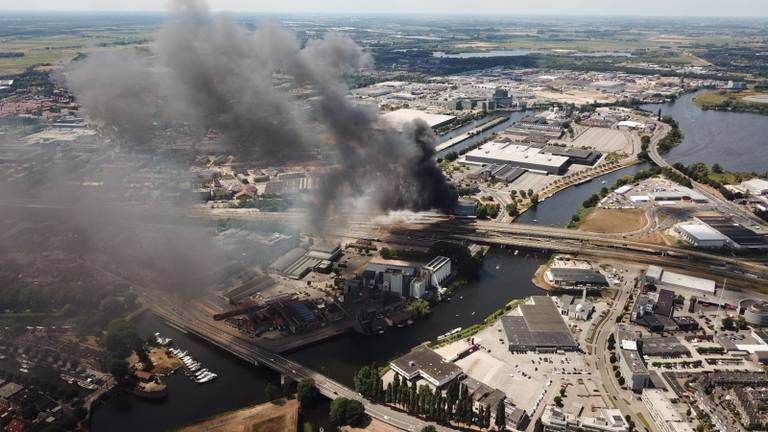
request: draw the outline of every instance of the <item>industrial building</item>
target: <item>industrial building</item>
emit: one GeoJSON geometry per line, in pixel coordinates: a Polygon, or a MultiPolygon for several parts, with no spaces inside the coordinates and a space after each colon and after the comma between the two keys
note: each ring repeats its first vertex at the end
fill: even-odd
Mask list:
{"type": "Polygon", "coordinates": [[[225,300],[230,304],[237,304],[246,300],[257,293],[265,290],[277,284],[272,278],[267,275],[258,275],[250,280],[234,287],[220,294],[220,297],[225,300]]]}
{"type": "Polygon", "coordinates": [[[661,289],[655,302],[646,296],[639,296],[631,309],[630,320],[635,323],[649,328],[651,332],[661,332],[678,330],[677,322],[673,319],[675,295],[673,291],[661,289]]]}
{"type": "Polygon", "coordinates": [[[508,315],[501,318],[501,323],[507,338],[509,350],[513,352],[522,352],[533,351],[548,352],[560,350],[567,351],[575,351],[579,349],[577,342],[575,341],[552,299],[546,296],[533,296],[530,303],[520,305],[516,311],[519,315],[508,315]]]}
{"type": "Polygon", "coordinates": [[[687,420],[678,411],[667,396],[665,391],[656,389],[645,389],[641,398],[649,412],[655,427],[662,432],[693,432],[693,429],[687,420]]]}
{"type": "Polygon", "coordinates": [[[558,156],[568,157],[571,163],[575,164],[593,166],[599,161],[602,156],[600,152],[593,150],[553,145],[548,145],[542,148],[542,152],[558,156]]]}
{"type": "Polygon", "coordinates": [[[427,123],[433,129],[439,128],[447,125],[454,121],[457,117],[449,115],[434,114],[419,110],[411,109],[399,109],[384,114],[380,117],[388,122],[394,127],[399,130],[403,130],[404,126],[416,120],[421,120],[427,123]]]}
{"type": "Polygon", "coordinates": [[[558,156],[544,153],[541,148],[504,142],[489,142],[469,152],[465,156],[465,161],[470,162],[488,164],[507,164],[527,170],[559,175],[564,173],[567,169],[570,162],[568,157],[558,156]]]}
{"type": "Polygon", "coordinates": [[[735,222],[731,218],[716,216],[699,216],[697,219],[728,238],[727,245],[738,250],[759,250],[768,249],[768,239],[765,235],[757,233],[735,222]]]}
{"type": "Polygon", "coordinates": [[[269,268],[289,278],[294,279],[302,279],[310,272],[314,270],[325,272],[330,271],[333,260],[337,259],[341,254],[341,250],[339,245],[330,245],[325,243],[321,243],[311,247],[308,251],[302,248],[295,248],[279,258],[269,268]]]}
{"type": "Polygon", "coordinates": [[[645,276],[646,283],[665,285],[674,288],[679,288],[697,291],[710,295],[714,294],[716,285],[715,281],[665,270],[660,267],[651,265],[646,271],[645,276]]]}
{"type": "Polygon", "coordinates": [[[584,295],[579,299],[567,294],[561,296],[558,301],[559,309],[561,315],[572,319],[585,321],[589,319],[594,310],[594,306],[592,302],[586,299],[586,291],[584,291],[584,295]]]}
{"type": "Polygon", "coordinates": [[[682,238],[689,243],[696,247],[703,248],[723,248],[726,244],[726,237],[716,230],[704,224],[690,223],[685,223],[677,226],[677,229],[682,238]]]}
{"type": "Polygon", "coordinates": [[[422,268],[428,277],[431,285],[439,288],[441,283],[449,277],[451,273],[451,261],[449,258],[442,256],[437,256],[422,268]]]}
{"type": "Polygon", "coordinates": [[[744,315],[745,320],[751,325],[760,326],[768,326],[768,301],[753,299],[742,299],[739,304],[739,313],[744,315]]]}
{"type": "Polygon", "coordinates": [[[440,355],[429,349],[423,348],[411,352],[390,362],[390,366],[393,371],[409,381],[424,380],[436,388],[440,388],[463,375],[463,370],[453,363],[445,360],[440,355]]]}
{"type": "Polygon", "coordinates": [[[682,344],[678,338],[670,336],[668,337],[651,337],[641,338],[638,342],[638,350],[644,356],[670,358],[691,357],[690,351],[682,344]]]}
{"type": "Polygon", "coordinates": [[[548,282],[560,288],[581,288],[585,287],[596,288],[603,288],[609,286],[607,279],[599,272],[591,269],[568,267],[550,267],[545,273],[545,277],[548,282]]]}

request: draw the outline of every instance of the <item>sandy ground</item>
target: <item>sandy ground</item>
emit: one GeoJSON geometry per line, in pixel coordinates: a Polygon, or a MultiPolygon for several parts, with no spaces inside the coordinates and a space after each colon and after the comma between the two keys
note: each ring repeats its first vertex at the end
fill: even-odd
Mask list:
{"type": "Polygon", "coordinates": [[[179,359],[168,355],[166,348],[154,348],[150,351],[149,356],[153,363],[154,367],[151,373],[158,375],[166,375],[180,367],[181,363],[179,359]]]}
{"type": "Polygon", "coordinates": [[[599,233],[612,233],[633,232],[641,229],[646,225],[647,221],[644,209],[595,209],[580,226],[578,230],[599,233]]]}
{"type": "Polygon", "coordinates": [[[288,400],[275,404],[270,402],[230,412],[202,422],[180,429],[179,432],[201,432],[205,431],[230,432],[280,432],[297,430],[298,414],[298,402],[294,400],[288,400]]]}
{"type": "Polygon", "coordinates": [[[344,432],[396,432],[400,430],[384,423],[374,419],[367,426],[363,428],[359,428],[347,426],[340,429],[344,432]]]}

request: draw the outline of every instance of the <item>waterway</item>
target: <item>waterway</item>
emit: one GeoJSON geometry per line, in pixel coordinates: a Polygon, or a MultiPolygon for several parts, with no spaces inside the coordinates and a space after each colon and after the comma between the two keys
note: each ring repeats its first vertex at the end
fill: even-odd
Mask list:
{"type": "MultiPolygon", "coordinates": [[[[457,291],[450,302],[437,305],[429,317],[404,328],[393,328],[381,335],[365,336],[354,334],[344,335],[290,354],[291,358],[300,362],[350,386],[354,373],[361,366],[372,363],[384,364],[398,354],[407,352],[415,346],[457,327],[467,327],[478,322],[513,299],[543,293],[530,280],[537,267],[546,261],[547,256],[522,249],[517,256],[511,250],[495,250],[488,254],[482,265],[479,280],[457,291]]],[[[197,385],[179,372],[168,379],[169,396],[166,400],[154,402],[141,400],[131,396],[114,396],[96,409],[93,415],[91,429],[96,432],[161,431],[176,428],[223,412],[266,401],[264,389],[267,382],[278,382],[279,376],[268,369],[251,365],[202,341],[168,326],[148,312],[137,319],[137,330],[140,336],[145,337],[157,331],[174,339],[176,346],[188,351],[208,368],[219,374],[219,378],[204,385],[197,385]]],[[[327,424],[327,403],[308,413],[307,419],[316,425],[327,424]]]]}
{"type": "MultiPolygon", "coordinates": [[[[482,132],[467,138],[467,139],[456,144],[448,149],[443,150],[443,153],[452,152],[459,152],[475,145],[488,138],[493,134],[509,128],[516,122],[528,115],[529,111],[512,111],[503,114],[502,116],[510,117],[505,121],[500,123],[482,132]]],[[[440,142],[445,142],[472,129],[480,126],[500,116],[498,115],[490,115],[471,122],[447,133],[439,137],[440,142]]]]}
{"type": "Polygon", "coordinates": [[[768,118],[759,114],[700,110],[693,101],[697,93],[685,94],[672,103],[643,105],[642,108],[655,112],[661,107],[662,115],[670,115],[677,121],[685,135],[683,142],[663,157],[672,163],[680,162],[687,165],[698,162],[703,162],[710,166],[717,163],[727,170],[753,172],[763,174],[768,168],[768,118]]]}
{"type": "Polygon", "coordinates": [[[433,57],[444,58],[458,58],[462,59],[471,58],[509,57],[514,57],[523,56],[531,54],[541,53],[541,51],[525,50],[489,50],[491,51],[471,52],[466,52],[451,54],[439,51],[433,52],[433,57]]]}
{"type": "Polygon", "coordinates": [[[645,163],[627,167],[604,175],[577,186],[570,187],[541,202],[537,206],[526,211],[515,220],[516,223],[537,224],[558,227],[563,227],[569,222],[572,216],[581,206],[583,202],[593,194],[597,193],[604,187],[610,187],[620,178],[627,175],[633,175],[641,170],[650,168],[649,164],[645,163]]]}

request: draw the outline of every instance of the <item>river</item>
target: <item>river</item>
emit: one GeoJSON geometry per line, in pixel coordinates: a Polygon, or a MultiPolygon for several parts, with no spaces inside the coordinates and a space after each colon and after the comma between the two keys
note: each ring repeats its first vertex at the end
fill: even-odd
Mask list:
{"type": "Polygon", "coordinates": [[[698,92],[683,95],[673,103],[641,105],[642,108],[655,112],[661,107],[662,115],[670,115],[677,121],[685,135],[683,142],[663,157],[672,163],[680,162],[687,165],[698,162],[703,162],[710,166],[718,162],[726,170],[765,173],[768,168],[768,117],[759,114],[700,110],[692,100],[698,92]]]}
{"type": "MultiPolygon", "coordinates": [[[[291,358],[298,361],[346,384],[351,385],[354,372],[361,366],[372,363],[384,364],[398,354],[407,352],[413,347],[457,327],[467,327],[478,322],[513,299],[524,297],[543,292],[530,282],[537,267],[546,261],[547,256],[528,251],[514,255],[512,251],[497,250],[489,253],[482,265],[479,280],[456,292],[451,302],[434,306],[431,316],[404,328],[392,328],[382,335],[366,336],[354,334],[344,335],[290,354],[291,358]]],[[[97,432],[162,431],[179,427],[223,412],[266,401],[264,389],[267,382],[277,382],[280,377],[269,369],[253,366],[200,340],[169,327],[152,314],[146,313],[136,320],[138,334],[144,338],[157,331],[174,339],[175,345],[187,351],[208,368],[219,374],[219,378],[204,385],[197,385],[179,372],[168,379],[169,397],[163,401],[144,401],[131,396],[113,397],[95,410],[92,418],[91,429],[97,432]]],[[[316,424],[327,424],[327,403],[309,413],[308,420],[316,424]]]]}

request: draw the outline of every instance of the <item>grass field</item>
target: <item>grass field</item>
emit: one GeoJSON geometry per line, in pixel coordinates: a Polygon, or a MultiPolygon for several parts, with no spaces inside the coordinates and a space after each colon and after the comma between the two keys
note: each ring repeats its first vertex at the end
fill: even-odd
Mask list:
{"type": "Polygon", "coordinates": [[[694,102],[699,106],[715,106],[720,105],[729,101],[739,101],[743,103],[759,105],[764,105],[757,102],[751,102],[747,99],[745,102],[744,98],[751,97],[768,97],[768,92],[751,90],[735,91],[719,90],[721,91],[710,91],[695,97],[694,102]]]}
{"type": "Polygon", "coordinates": [[[601,233],[618,233],[635,231],[645,227],[646,221],[645,212],[641,209],[596,209],[587,216],[585,221],[579,225],[579,230],[583,231],[601,233]]]}
{"type": "Polygon", "coordinates": [[[143,31],[129,34],[107,32],[90,34],[83,36],[64,35],[60,36],[30,37],[8,37],[0,39],[0,51],[7,52],[23,52],[25,57],[0,58],[0,75],[10,75],[20,73],[30,67],[46,64],[57,65],[66,64],[82,52],[86,53],[101,50],[118,49],[130,46],[137,46],[151,37],[151,33],[143,31]]]}

